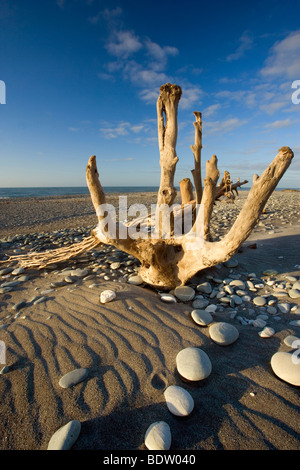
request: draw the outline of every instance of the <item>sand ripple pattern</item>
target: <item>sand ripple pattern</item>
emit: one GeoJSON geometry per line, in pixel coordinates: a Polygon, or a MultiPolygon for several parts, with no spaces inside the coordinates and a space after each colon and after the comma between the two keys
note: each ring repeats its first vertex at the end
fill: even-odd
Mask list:
{"type": "Polygon", "coordinates": [[[45,450],[51,437],[56,430],[70,420],[80,420],[83,429],[73,449],[92,449],[121,450],[142,449],[145,430],[153,421],[166,420],[172,429],[172,449],[299,449],[299,437],[297,430],[299,415],[297,390],[274,377],[269,366],[269,358],[278,348],[278,344],[264,342],[259,350],[253,346],[258,333],[242,327],[239,341],[225,349],[212,343],[205,328],[198,327],[190,319],[190,306],[182,304],[170,305],[162,303],[155,292],[121,283],[107,282],[91,290],[86,283],[71,290],[66,287],[56,290],[46,303],[33,306],[29,315],[11,324],[1,335],[7,346],[7,360],[10,365],[10,372],[0,377],[1,414],[0,419],[0,449],[45,450]],[[209,378],[199,384],[183,383],[176,371],[175,359],[178,352],[189,345],[203,348],[211,358],[213,369],[209,378]],[[180,385],[186,388],[194,398],[195,408],[190,416],[182,420],[170,414],[164,402],[163,391],[168,385],[180,385]],[[73,369],[81,367],[90,368],[89,378],[70,388],[64,389],[59,386],[60,377],[73,369]],[[99,293],[105,289],[114,289],[117,293],[116,300],[102,306],[99,302],[99,293]]]}

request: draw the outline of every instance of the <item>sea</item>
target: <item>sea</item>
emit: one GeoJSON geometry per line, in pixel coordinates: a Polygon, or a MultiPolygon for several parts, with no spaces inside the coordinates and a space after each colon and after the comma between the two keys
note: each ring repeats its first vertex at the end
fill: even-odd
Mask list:
{"type": "MultiPolygon", "coordinates": [[[[64,196],[89,195],[89,191],[87,187],[27,187],[23,188],[19,187],[17,188],[0,188],[0,199],[19,198],[43,197],[64,196]]],[[[103,187],[105,194],[114,193],[122,193],[122,194],[138,192],[157,192],[159,188],[158,186],[107,186],[103,187]]],[[[239,191],[246,191],[250,189],[250,187],[240,187],[239,191]]],[[[294,188],[275,188],[280,191],[281,190],[292,189],[294,188]]],[[[175,188],[179,191],[179,187],[175,188]]]]}
{"type": "MultiPolygon", "coordinates": [[[[19,187],[17,188],[0,188],[0,199],[16,198],[20,198],[43,197],[64,196],[83,195],[89,195],[89,191],[87,187],[27,187],[23,188],[19,187]]],[[[157,192],[159,188],[156,186],[109,186],[103,187],[105,194],[114,193],[146,192],[157,192]]]]}

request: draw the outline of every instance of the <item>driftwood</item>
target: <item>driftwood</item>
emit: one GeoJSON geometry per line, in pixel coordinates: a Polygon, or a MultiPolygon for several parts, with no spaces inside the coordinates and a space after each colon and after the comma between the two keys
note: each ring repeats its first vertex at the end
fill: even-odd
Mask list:
{"type": "MultiPolygon", "coordinates": [[[[177,193],[173,183],[178,158],[176,153],[177,131],[177,110],[182,91],[178,85],[166,84],[160,88],[160,94],[157,102],[158,138],[160,155],[161,177],[155,213],[148,214],[130,223],[114,222],[107,207],[104,192],[100,182],[95,155],[90,157],[86,170],[86,178],[91,197],[98,219],[98,224],[89,237],[77,246],[70,246],[69,251],[76,251],[103,243],[112,245],[140,259],[141,265],[139,274],[146,283],[161,288],[172,288],[184,284],[199,271],[228,260],[248,237],[255,226],[270,196],[293,159],[293,151],[288,147],[282,147],[274,159],[260,177],[254,176],[253,183],[243,207],[238,217],[228,233],[220,241],[212,242],[209,231],[214,202],[224,196],[231,199],[233,194],[244,182],[231,183],[229,173],[225,175],[218,187],[219,171],[217,167],[217,158],[214,154],[206,163],[206,173],[202,188],[200,165],[202,138],[201,113],[195,112],[195,144],[191,146],[195,161],[195,168],[192,172],[195,186],[195,199],[191,200],[191,188],[188,182],[182,183],[183,204],[174,207],[173,203],[177,193]],[[192,223],[188,230],[178,232],[178,227],[183,227],[183,216],[193,214],[192,223]],[[139,231],[134,231],[139,226],[139,231]]],[[[62,248],[55,259],[67,258],[69,248],[62,248]]],[[[25,256],[22,260],[18,256],[18,261],[25,267],[34,261],[25,256]]],[[[51,252],[44,254],[43,265],[51,263],[51,252]]],[[[9,261],[17,258],[12,256],[9,261]]]]}
{"type": "MultiPolygon", "coordinates": [[[[106,226],[101,225],[104,215],[99,207],[105,204],[105,198],[99,182],[95,156],[91,157],[87,166],[87,182],[98,218],[99,224],[94,234],[100,241],[110,244],[135,256],[141,261],[140,275],[149,285],[171,288],[183,284],[199,271],[227,260],[237,251],[243,241],[247,238],[258,221],[265,204],[290,164],[294,154],[289,147],[282,147],[273,161],[260,177],[255,178],[247,199],[237,219],[231,229],[220,242],[210,242],[209,229],[213,206],[217,196],[227,192],[226,179],[218,192],[217,183],[219,176],[219,171],[217,167],[217,158],[214,154],[206,164],[206,174],[201,202],[201,206],[191,231],[180,236],[165,236],[171,226],[171,234],[176,219],[174,210],[172,212],[173,218],[167,220],[167,211],[160,211],[161,218],[155,221],[159,236],[155,238],[141,236],[135,239],[129,237],[125,239],[119,236],[120,228],[124,228],[119,225],[113,238],[107,229],[109,222],[109,217],[105,218],[106,226]]],[[[177,126],[177,110],[181,92],[180,86],[167,84],[161,87],[157,104],[158,124],[158,135],[160,154],[161,177],[156,216],[162,205],[170,208],[175,198],[174,175],[178,158],[176,154],[177,126]]],[[[195,161],[198,157],[201,146],[199,119],[201,113],[195,113],[197,119],[195,143],[193,147],[195,161]]],[[[243,183],[238,183],[235,188],[243,183]]]]}

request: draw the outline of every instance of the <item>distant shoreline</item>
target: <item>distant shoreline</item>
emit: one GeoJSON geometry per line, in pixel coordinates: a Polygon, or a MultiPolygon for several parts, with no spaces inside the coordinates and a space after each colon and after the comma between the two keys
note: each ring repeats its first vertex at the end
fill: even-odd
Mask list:
{"type": "MultiPolygon", "coordinates": [[[[59,197],[63,198],[70,197],[89,196],[89,191],[87,187],[44,187],[30,188],[24,187],[26,188],[0,188],[0,200],[13,199],[20,198],[24,199],[39,198],[46,198],[59,197]]],[[[158,186],[107,186],[103,187],[105,194],[116,194],[145,193],[157,192],[159,188],[158,186]]],[[[275,191],[300,192],[300,189],[294,188],[276,188],[275,191]]],[[[252,187],[241,187],[238,191],[249,191],[252,187]]],[[[175,187],[179,193],[180,190],[179,186],[175,186],[175,187]]]]}

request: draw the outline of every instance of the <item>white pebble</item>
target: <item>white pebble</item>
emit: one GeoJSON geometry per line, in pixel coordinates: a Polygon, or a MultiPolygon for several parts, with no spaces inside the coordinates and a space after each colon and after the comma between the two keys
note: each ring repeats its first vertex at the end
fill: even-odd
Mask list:
{"type": "Polygon", "coordinates": [[[168,408],[171,413],[177,416],[188,416],[192,411],[194,407],[194,401],[192,397],[188,391],[179,386],[171,385],[165,390],[164,395],[166,402],[168,408]]]}
{"type": "Polygon", "coordinates": [[[78,420],[74,420],[69,422],[65,425],[60,428],[54,433],[49,442],[47,450],[69,450],[73,445],[79,436],[81,429],[81,424],[78,420]]]}
{"type": "Polygon", "coordinates": [[[202,349],[194,347],[189,347],[182,350],[177,354],[176,359],[176,363],[177,369],[180,375],[184,378],[191,381],[195,381],[202,380],[208,377],[212,370],[212,365],[210,360],[208,356],[202,349]]]}
{"type": "Polygon", "coordinates": [[[171,433],[169,425],[165,421],[160,421],[154,423],[150,425],[146,432],[145,437],[145,446],[150,450],[169,450],[171,445],[171,433]]]}
{"type": "Polygon", "coordinates": [[[104,290],[100,295],[100,302],[102,303],[106,303],[111,301],[115,299],[116,298],[116,294],[115,291],[111,290],[104,290]]]}
{"type": "Polygon", "coordinates": [[[259,336],[263,338],[267,338],[271,337],[275,334],[275,330],[273,328],[269,327],[265,327],[264,329],[259,332],[258,333],[259,336]]]}
{"type": "Polygon", "coordinates": [[[278,377],[287,382],[293,385],[300,386],[300,362],[298,357],[294,353],[290,353],[281,351],[274,354],[271,359],[271,366],[274,372],[278,377]]]}

